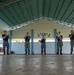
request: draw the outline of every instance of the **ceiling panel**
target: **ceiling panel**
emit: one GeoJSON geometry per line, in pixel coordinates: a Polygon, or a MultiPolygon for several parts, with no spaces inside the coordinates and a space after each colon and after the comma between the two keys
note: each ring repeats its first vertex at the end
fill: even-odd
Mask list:
{"type": "Polygon", "coordinates": [[[5,1],[2,0],[1,4],[0,2],[0,18],[5,22],[6,22],[12,29],[14,25],[16,28],[17,24],[19,26],[24,23],[28,23],[32,21],[35,21],[35,19],[39,19],[40,18],[44,19],[44,17],[51,18],[54,20],[57,20],[69,23],[70,25],[70,23],[74,24],[74,0],[10,0],[12,1],[5,0],[7,1],[3,0],[5,1]],[[7,3],[5,2],[8,1],[7,3]],[[3,2],[3,6],[2,4],[3,2]]]}
{"type": "Polygon", "coordinates": [[[64,1],[64,3],[61,9],[57,19],[60,20],[62,20],[62,18],[64,15],[66,11],[65,11],[67,8],[69,4],[69,2],[64,1]]]}
{"type": "Polygon", "coordinates": [[[52,18],[54,17],[57,6],[58,2],[57,0],[52,0],[51,3],[50,11],[51,10],[49,13],[49,17],[52,18]],[[52,9],[53,9],[53,10],[52,11],[52,9]]]}
{"type": "Polygon", "coordinates": [[[49,12],[50,0],[45,0],[45,9],[44,13],[45,11],[44,16],[48,17],[49,12]]]}
{"type": "Polygon", "coordinates": [[[22,2],[19,2],[19,5],[24,18],[25,18],[26,22],[27,21],[31,20],[29,13],[29,11],[28,11],[24,1],[20,1],[22,2]]]}
{"type": "MultiPolygon", "coordinates": [[[[11,5],[7,7],[9,11],[8,11],[14,19],[14,20],[11,21],[15,22],[13,21],[15,20],[18,25],[20,22],[21,24],[21,22],[16,12],[15,11],[14,7],[11,5]]],[[[11,18],[10,17],[10,19],[11,19],[11,18]]]]}
{"type": "Polygon", "coordinates": [[[0,12],[0,18],[10,26],[14,25],[11,23],[9,18],[1,11],[0,12]]]}
{"type": "Polygon", "coordinates": [[[30,7],[32,11],[31,11],[33,15],[32,15],[34,19],[36,19],[38,15],[37,12],[38,14],[37,10],[38,12],[37,7],[37,0],[32,1],[34,0],[31,1],[30,3],[29,1],[30,7]]]}
{"type": "Polygon", "coordinates": [[[30,2],[29,1],[31,0],[24,0],[25,6],[27,10],[29,17],[30,15],[30,20],[33,20],[34,19],[33,14],[31,8],[30,2]]]}
{"type": "Polygon", "coordinates": [[[42,6],[43,8],[42,4],[43,6],[42,1],[44,0],[38,0],[38,4],[39,10],[39,17],[42,17],[42,10],[43,12],[42,6]]]}
{"type": "Polygon", "coordinates": [[[54,19],[57,19],[61,11],[64,1],[65,0],[59,0],[57,4],[58,4],[57,9],[55,14],[54,19]]]}
{"type": "Polygon", "coordinates": [[[25,22],[25,19],[20,8],[20,7],[19,3],[17,3],[13,5],[15,10],[15,14],[16,12],[18,17],[22,23],[25,22]]]}
{"type": "Polygon", "coordinates": [[[11,23],[12,25],[16,25],[17,23],[16,22],[9,11],[8,8],[5,7],[3,11],[2,9],[2,11],[7,17],[11,23]]]}

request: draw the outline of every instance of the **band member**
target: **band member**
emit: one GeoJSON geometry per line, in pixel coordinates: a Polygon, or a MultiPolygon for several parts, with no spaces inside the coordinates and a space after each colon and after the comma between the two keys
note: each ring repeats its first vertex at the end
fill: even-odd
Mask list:
{"type": "Polygon", "coordinates": [[[73,52],[74,40],[74,31],[72,29],[71,31],[71,35],[70,33],[69,37],[71,41],[70,40],[71,49],[71,53],[70,54],[74,53],[73,52]]]}
{"type": "Polygon", "coordinates": [[[62,50],[63,42],[62,43],[63,36],[59,33],[61,32],[58,32],[56,37],[57,41],[57,53],[58,55],[60,51],[60,54],[62,54],[62,50]]]}
{"type": "Polygon", "coordinates": [[[9,41],[8,43],[9,35],[8,36],[7,31],[4,31],[3,35],[2,33],[3,43],[3,51],[5,56],[5,48],[7,45],[7,55],[9,55],[9,41]]]}
{"type": "Polygon", "coordinates": [[[39,40],[41,43],[41,54],[44,54],[42,53],[46,54],[46,38],[43,36],[41,40],[39,40]]]}
{"type": "Polygon", "coordinates": [[[29,54],[28,55],[31,53],[30,52],[30,39],[29,32],[27,32],[25,38],[24,36],[25,42],[25,55],[29,54]]]}

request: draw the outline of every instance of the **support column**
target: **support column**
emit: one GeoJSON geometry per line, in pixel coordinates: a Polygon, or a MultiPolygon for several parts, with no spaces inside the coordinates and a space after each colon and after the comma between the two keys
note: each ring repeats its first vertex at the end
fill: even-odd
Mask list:
{"type": "Polygon", "coordinates": [[[34,54],[34,30],[32,28],[31,33],[31,54],[34,54]]]}
{"type": "Polygon", "coordinates": [[[57,52],[57,42],[56,37],[57,29],[54,29],[54,33],[55,43],[55,55],[57,52]]]}
{"type": "Polygon", "coordinates": [[[9,43],[9,53],[10,53],[12,45],[12,30],[10,30],[10,34],[9,43]]]}

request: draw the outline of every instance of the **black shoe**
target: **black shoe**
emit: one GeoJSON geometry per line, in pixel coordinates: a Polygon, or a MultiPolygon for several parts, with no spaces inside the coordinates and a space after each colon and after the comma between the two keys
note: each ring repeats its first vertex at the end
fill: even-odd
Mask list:
{"type": "Polygon", "coordinates": [[[43,53],[40,54],[43,55],[43,53]]]}
{"type": "Polygon", "coordinates": [[[63,53],[59,53],[62,55],[63,55],[63,53]]]}
{"type": "Polygon", "coordinates": [[[24,54],[27,55],[27,53],[24,54]]]}
{"type": "Polygon", "coordinates": [[[6,54],[9,55],[9,53],[6,54]]]}
{"type": "Polygon", "coordinates": [[[58,55],[60,53],[55,53],[58,55]]]}
{"type": "Polygon", "coordinates": [[[72,54],[71,52],[70,54],[72,54]]]}
{"type": "Polygon", "coordinates": [[[30,55],[30,53],[27,54],[30,55]]]}
{"type": "Polygon", "coordinates": [[[45,55],[47,54],[45,53],[44,53],[45,55]]]}

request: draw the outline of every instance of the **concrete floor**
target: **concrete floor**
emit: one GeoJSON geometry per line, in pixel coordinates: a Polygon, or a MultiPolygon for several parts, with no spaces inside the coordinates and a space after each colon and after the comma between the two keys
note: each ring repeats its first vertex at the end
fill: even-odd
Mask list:
{"type": "Polygon", "coordinates": [[[27,56],[23,55],[8,55],[10,56],[4,55],[6,56],[0,55],[0,75],[74,75],[74,55],[28,55],[30,56],[26,55],[27,56]]]}

